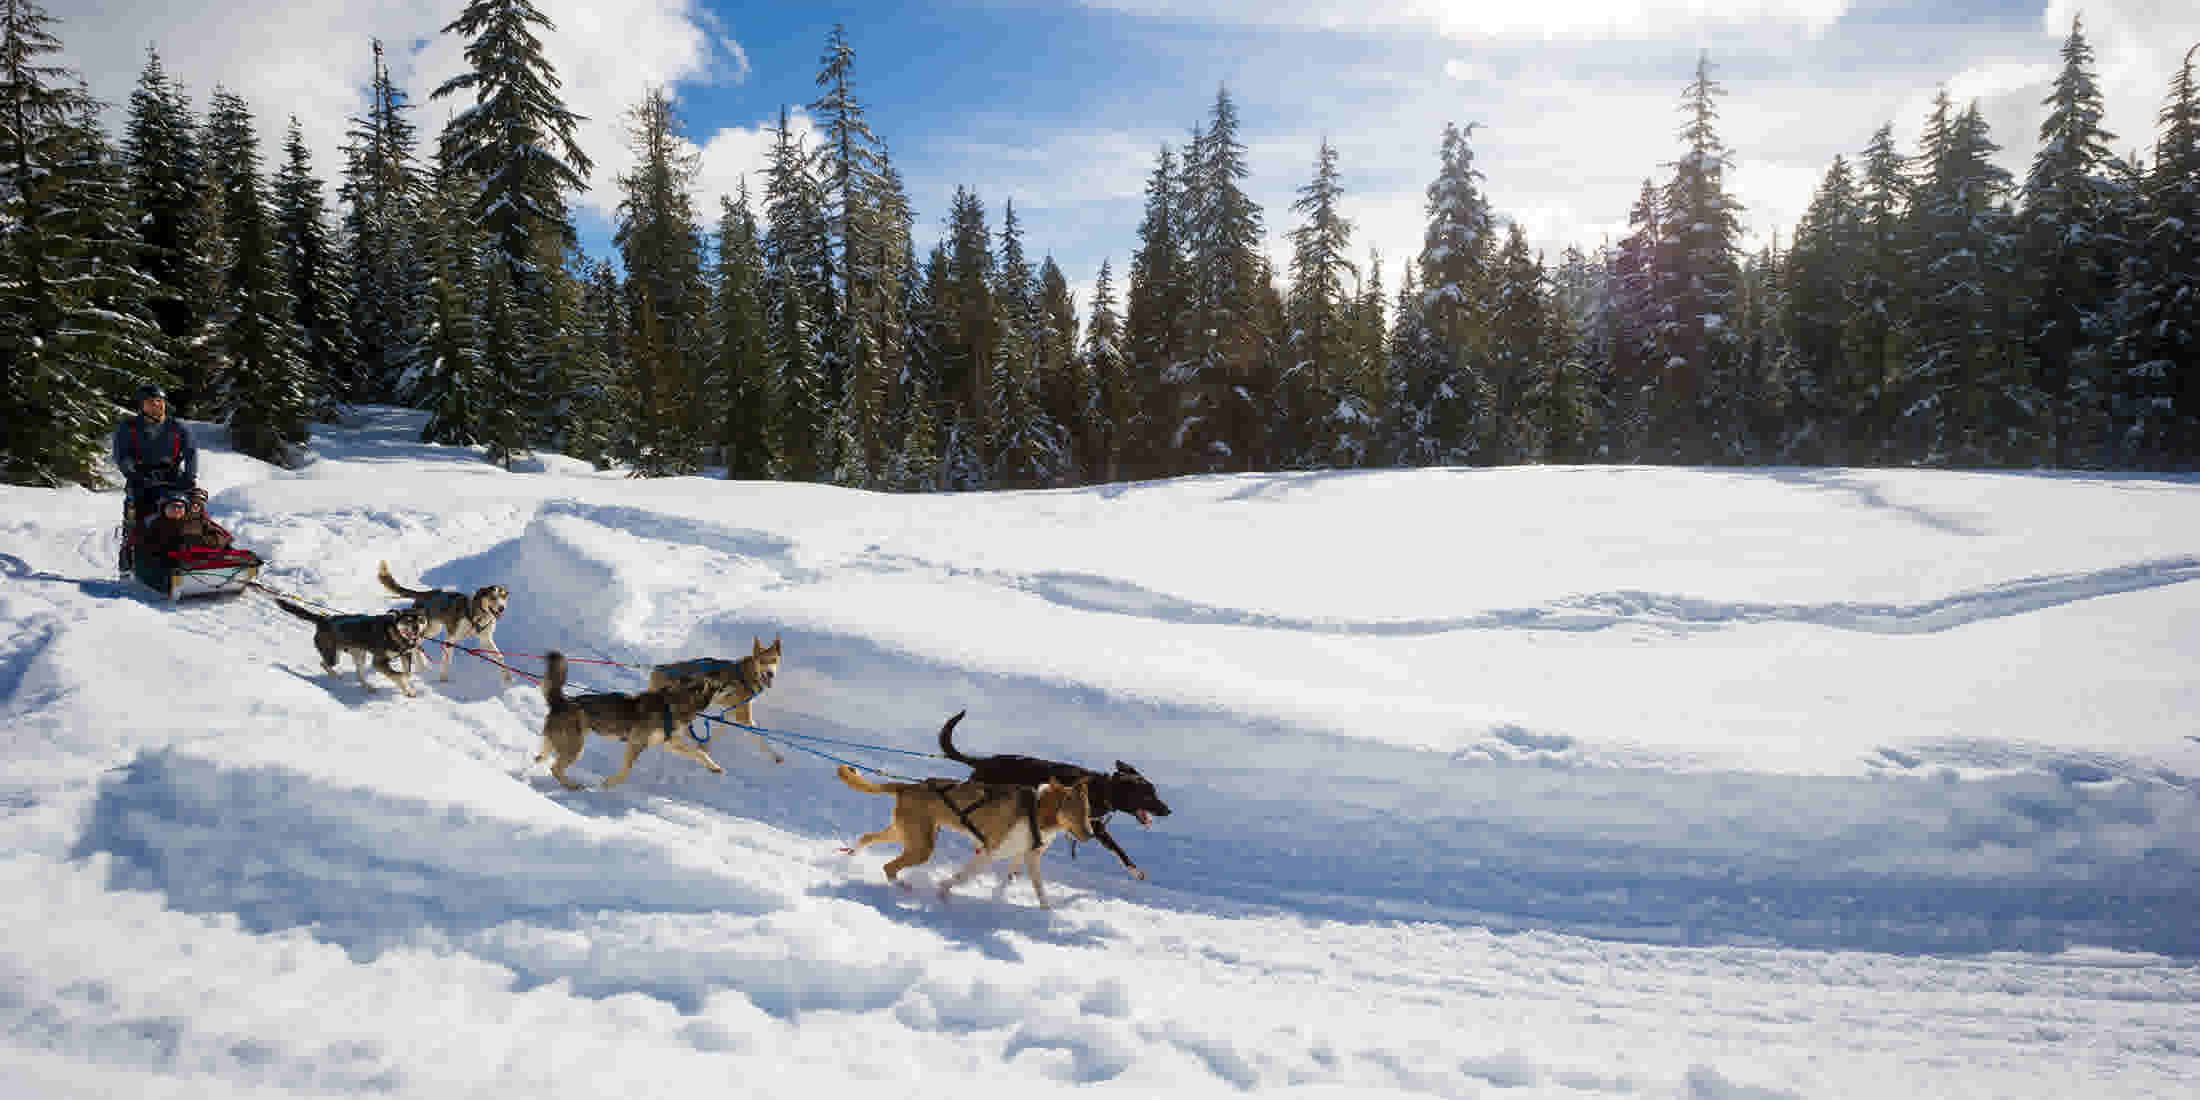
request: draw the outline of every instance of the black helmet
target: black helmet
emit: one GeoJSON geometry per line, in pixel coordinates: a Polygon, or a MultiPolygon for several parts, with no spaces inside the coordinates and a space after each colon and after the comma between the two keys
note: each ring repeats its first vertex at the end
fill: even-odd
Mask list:
{"type": "Polygon", "coordinates": [[[135,401],[140,404],[149,399],[158,398],[165,401],[168,396],[164,388],[157,384],[148,383],[139,387],[136,392],[135,401]]]}

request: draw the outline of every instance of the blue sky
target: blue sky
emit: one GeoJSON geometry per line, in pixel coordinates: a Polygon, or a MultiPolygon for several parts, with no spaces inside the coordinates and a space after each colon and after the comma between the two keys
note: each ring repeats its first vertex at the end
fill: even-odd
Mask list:
{"type": "MultiPolygon", "coordinates": [[[[1443,123],[1478,123],[1474,146],[1493,204],[1550,254],[1616,237],[1643,178],[1663,176],[1677,151],[1678,97],[1703,50],[1727,90],[1721,123],[1752,243],[1788,234],[1834,154],[1854,154],[1884,121],[1909,148],[1937,87],[1982,105],[2011,170],[2022,176],[2072,14],[2085,16],[2119,149],[2147,150],[2171,71],[2200,34],[2200,4],[2155,0],[1899,3],[1882,0],[1551,0],[1529,7],[1415,0],[1216,0],[1192,5],[1155,0],[953,0],[925,5],[732,3],[727,0],[536,0],[559,26],[548,45],[573,107],[592,117],[582,141],[597,164],[594,189],[576,204],[586,246],[608,251],[616,174],[627,165],[618,120],[652,82],[669,85],[705,162],[701,209],[759,164],[763,129],[782,106],[808,104],[827,31],[842,22],[856,51],[856,89],[910,184],[920,247],[938,236],[955,186],[977,189],[997,229],[1003,202],[1015,202],[1033,255],[1054,254],[1075,288],[1088,286],[1104,257],[1125,269],[1156,148],[1181,145],[1225,84],[1239,107],[1254,196],[1264,207],[1272,257],[1285,264],[1293,194],[1309,178],[1320,139],[1336,145],[1358,252],[1380,249],[1390,287],[1417,248],[1443,123]]],[[[248,96],[272,146],[290,112],[300,115],[324,176],[332,174],[345,117],[359,110],[373,35],[388,42],[399,82],[423,104],[418,119],[432,133],[448,110],[426,93],[459,68],[460,41],[436,31],[460,10],[459,0],[48,0],[67,48],[101,98],[124,102],[151,42],[199,103],[216,82],[248,96]]]]}

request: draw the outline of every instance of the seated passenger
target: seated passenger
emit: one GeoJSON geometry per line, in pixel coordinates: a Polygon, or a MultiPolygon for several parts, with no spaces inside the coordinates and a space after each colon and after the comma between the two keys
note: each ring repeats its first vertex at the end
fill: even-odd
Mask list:
{"type": "Polygon", "coordinates": [[[153,553],[168,557],[188,547],[199,546],[225,548],[231,543],[227,533],[207,520],[203,512],[192,509],[187,494],[171,491],[162,498],[158,512],[146,521],[145,546],[153,553]]]}

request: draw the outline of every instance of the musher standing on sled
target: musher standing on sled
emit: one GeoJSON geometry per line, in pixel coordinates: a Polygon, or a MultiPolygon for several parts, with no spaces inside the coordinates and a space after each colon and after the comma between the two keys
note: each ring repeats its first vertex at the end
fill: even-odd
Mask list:
{"type": "MultiPolygon", "coordinates": [[[[186,426],[167,415],[166,391],[151,383],[137,390],[139,413],[123,421],[113,438],[113,460],[126,479],[125,524],[134,528],[140,516],[150,516],[153,502],[165,491],[190,492],[196,488],[197,450],[186,426]]],[[[125,539],[118,568],[126,574],[132,570],[130,539],[125,539]]]]}

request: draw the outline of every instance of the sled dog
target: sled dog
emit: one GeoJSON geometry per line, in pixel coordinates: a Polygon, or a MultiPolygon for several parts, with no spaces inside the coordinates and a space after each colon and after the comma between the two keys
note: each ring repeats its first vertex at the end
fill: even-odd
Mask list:
{"type": "Polygon", "coordinates": [[[582,787],[566,776],[566,769],[582,755],[588,731],[625,741],[625,754],[620,769],[601,784],[607,789],[625,781],[640,754],[654,745],[695,760],[717,775],[725,772],[684,729],[708,705],[712,689],[705,683],[689,681],[636,694],[600,693],[566,696],[567,660],[561,652],[551,651],[542,688],[550,708],[543,725],[542,744],[535,761],[552,760],[550,774],[569,790],[582,787]]]}
{"type": "MultiPolygon", "coordinates": [[[[444,642],[439,680],[449,681],[453,652],[469,637],[478,638],[501,665],[503,656],[493,639],[496,625],[508,606],[509,592],[505,585],[495,584],[480,587],[471,596],[453,590],[419,590],[406,587],[396,582],[385,560],[379,565],[378,578],[390,593],[415,600],[413,606],[425,612],[431,624],[430,633],[441,632],[444,642]]],[[[499,667],[502,678],[507,683],[513,678],[511,670],[499,667]]]]}
{"type": "Polygon", "coordinates": [[[986,783],[1006,783],[1034,786],[1050,781],[1058,784],[1087,780],[1092,813],[1091,834],[1113,853],[1135,879],[1143,880],[1147,877],[1105,828],[1107,815],[1120,810],[1132,814],[1143,827],[1150,827],[1153,816],[1167,816],[1172,812],[1159,796],[1155,785],[1128,763],[1116,760],[1114,772],[1098,772],[1075,765],[1020,755],[967,756],[957,750],[952,741],[952,731],[967,712],[959,712],[945,722],[938,737],[943,756],[972,767],[971,781],[986,783]]]}
{"type": "MultiPolygon", "coordinates": [[[[713,691],[710,706],[732,707],[734,720],[744,725],[755,725],[750,702],[772,685],[781,662],[782,646],[778,636],[768,647],[752,635],[752,654],[738,659],[699,658],[655,666],[650,669],[648,686],[652,691],[690,680],[708,683],[713,691]]],[[[751,731],[751,735],[760,749],[779,764],[786,760],[764,737],[751,731]]]]}
{"type": "Polygon", "coordinates": [[[326,672],[336,674],[340,656],[348,652],[354,659],[355,672],[362,687],[371,688],[363,672],[370,662],[410,697],[416,694],[410,681],[418,647],[428,628],[428,615],[414,607],[376,615],[323,615],[281,598],[274,602],[286,613],[315,624],[314,644],[319,652],[326,672]]]}
{"type": "Polygon", "coordinates": [[[843,784],[868,794],[892,794],[895,800],[890,823],[881,830],[863,835],[843,853],[851,855],[876,842],[901,843],[904,852],[883,865],[888,881],[907,888],[897,877],[902,870],[925,863],[934,853],[937,831],[943,827],[956,829],[975,839],[978,850],[971,860],[940,884],[937,895],[944,901],[952,890],[998,859],[1021,858],[1041,908],[1049,907],[1040,873],[1041,854],[1054,837],[1065,831],[1079,839],[1091,838],[1087,780],[1038,787],[933,779],[918,783],[875,783],[862,777],[853,767],[842,763],[836,771],[843,784]]]}

